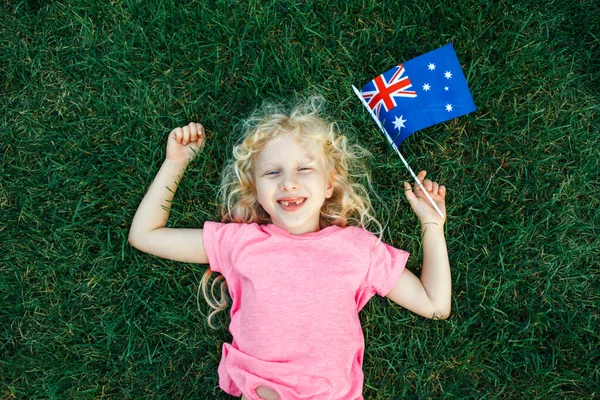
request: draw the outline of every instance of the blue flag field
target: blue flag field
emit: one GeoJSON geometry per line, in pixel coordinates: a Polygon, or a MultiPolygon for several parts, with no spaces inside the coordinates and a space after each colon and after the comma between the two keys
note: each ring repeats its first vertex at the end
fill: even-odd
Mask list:
{"type": "Polygon", "coordinates": [[[415,131],[461,116],[476,110],[464,75],[453,47],[451,43],[401,64],[400,64],[380,75],[364,86],[360,92],[366,105],[378,119],[392,142],[397,146],[415,131]]]}

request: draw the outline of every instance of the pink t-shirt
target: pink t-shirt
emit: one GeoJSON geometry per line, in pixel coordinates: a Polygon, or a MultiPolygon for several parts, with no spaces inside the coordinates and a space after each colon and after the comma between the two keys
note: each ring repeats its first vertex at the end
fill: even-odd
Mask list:
{"type": "Polygon", "coordinates": [[[378,241],[378,237],[361,228],[331,226],[316,232],[300,235],[294,235],[275,225],[267,225],[205,222],[203,239],[211,270],[221,273],[226,280],[232,301],[230,331],[233,337],[232,344],[225,343],[218,371],[220,388],[235,397],[244,394],[249,400],[259,400],[255,390],[263,384],[279,393],[282,400],[351,400],[362,399],[364,339],[358,313],[375,293],[385,297],[397,282],[405,266],[409,254],[378,241]]]}

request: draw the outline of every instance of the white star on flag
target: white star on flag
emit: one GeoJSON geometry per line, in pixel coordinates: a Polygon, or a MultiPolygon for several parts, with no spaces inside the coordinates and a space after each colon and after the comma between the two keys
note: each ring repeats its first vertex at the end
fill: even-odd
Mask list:
{"type": "Polygon", "coordinates": [[[446,79],[448,79],[452,78],[452,75],[450,71],[446,71],[444,75],[446,79]]]}
{"type": "Polygon", "coordinates": [[[444,88],[445,91],[448,91],[449,89],[446,85],[444,88]]]}
{"type": "Polygon", "coordinates": [[[430,89],[430,85],[427,83],[423,85],[423,90],[425,91],[429,91],[430,89]]]}
{"type": "Polygon", "coordinates": [[[431,70],[435,70],[436,67],[434,63],[430,63],[428,66],[428,69],[431,70]]]}
{"type": "Polygon", "coordinates": [[[404,122],[408,121],[403,119],[403,115],[401,115],[399,119],[396,115],[396,118],[394,124],[395,128],[399,130],[399,132],[401,128],[405,127],[404,122]]]}
{"type": "Polygon", "coordinates": [[[452,111],[453,109],[452,105],[451,104],[447,104],[445,107],[448,112],[452,111]]]}

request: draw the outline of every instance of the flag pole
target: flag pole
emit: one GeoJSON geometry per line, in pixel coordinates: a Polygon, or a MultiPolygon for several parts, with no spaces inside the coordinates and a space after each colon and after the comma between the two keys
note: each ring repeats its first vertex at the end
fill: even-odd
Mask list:
{"type": "Polygon", "coordinates": [[[439,208],[435,203],[429,194],[408,164],[396,145],[387,133],[376,116],[373,111],[368,105],[356,87],[353,84],[352,87],[355,93],[369,112],[384,135],[390,143],[399,156],[405,166],[415,181],[424,193],[432,206],[440,216],[440,217],[444,218],[443,214],[439,208]]]}

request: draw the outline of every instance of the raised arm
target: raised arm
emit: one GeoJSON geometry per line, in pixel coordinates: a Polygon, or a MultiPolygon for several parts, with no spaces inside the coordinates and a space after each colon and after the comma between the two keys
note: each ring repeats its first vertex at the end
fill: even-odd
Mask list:
{"type": "Polygon", "coordinates": [[[165,228],[170,212],[170,207],[179,182],[185,171],[189,162],[193,159],[202,146],[204,138],[204,130],[201,124],[191,123],[183,128],[176,128],[169,134],[166,158],[136,212],[130,230],[128,240],[131,245],[141,251],[167,259],[195,263],[208,263],[203,243],[202,229],[165,228]]]}
{"type": "MultiPolygon", "coordinates": [[[[423,252],[422,277],[418,278],[411,272],[405,269],[396,285],[386,296],[396,303],[418,314],[428,318],[444,319],[449,316],[451,308],[451,278],[449,261],[444,232],[445,218],[441,218],[428,202],[424,193],[418,187],[413,190],[409,184],[405,182],[405,194],[413,210],[421,222],[423,252]]],[[[418,176],[425,188],[445,215],[445,202],[446,188],[428,180],[423,181],[426,171],[421,171],[418,176]]]]}

